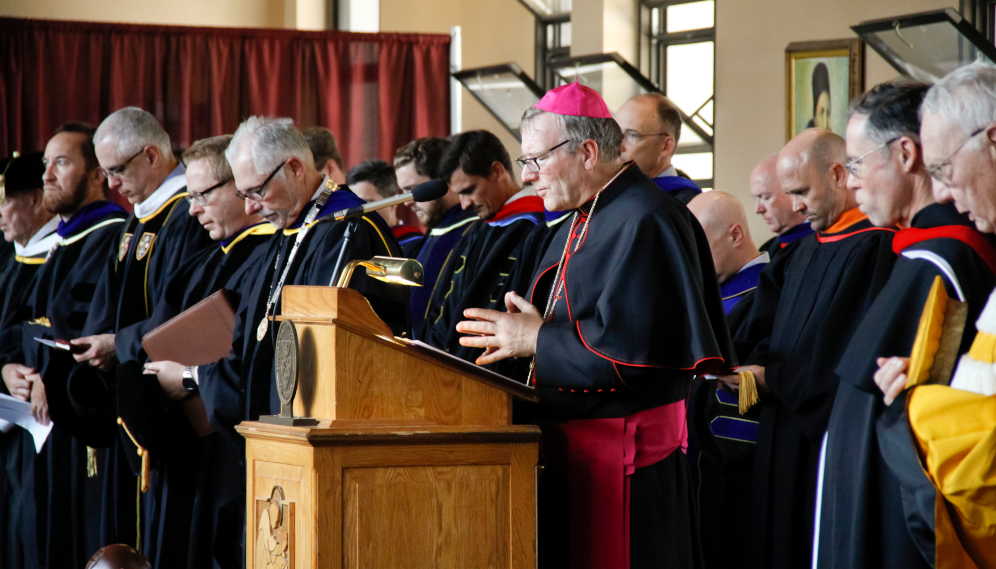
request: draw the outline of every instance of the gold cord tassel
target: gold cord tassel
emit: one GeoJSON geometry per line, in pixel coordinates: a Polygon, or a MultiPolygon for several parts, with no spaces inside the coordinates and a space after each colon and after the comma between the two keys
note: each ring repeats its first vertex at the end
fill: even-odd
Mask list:
{"type": "Polygon", "coordinates": [[[97,476],[97,466],[96,451],[94,448],[87,446],[87,476],[90,478],[97,476]]]}
{"type": "Polygon", "coordinates": [[[743,415],[755,404],[759,401],[759,398],[756,383],[756,379],[752,371],[747,370],[738,372],[739,394],[739,413],[743,415]]]}
{"type": "Polygon", "coordinates": [[[137,452],[141,459],[141,483],[140,488],[143,493],[148,491],[150,480],[150,459],[148,450],[141,446],[130,432],[123,420],[119,417],[116,422],[123,427],[128,436],[137,448],[137,452]]]}

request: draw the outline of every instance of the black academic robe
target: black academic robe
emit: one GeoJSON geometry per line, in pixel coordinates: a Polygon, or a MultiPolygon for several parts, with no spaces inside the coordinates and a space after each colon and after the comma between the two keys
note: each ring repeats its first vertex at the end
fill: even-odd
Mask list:
{"type": "MultiPolygon", "coordinates": [[[[237,312],[231,353],[227,359],[198,367],[199,387],[212,426],[221,434],[230,438],[240,449],[240,468],[244,477],[244,440],[233,427],[244,420],[257,420],[260,415],[278,414],[280,410],[273,372],[273,344],[276,326],[270,325],[262,342],[257,342],[257,328],[265,313],[267,298],[279,277],[274,268],[278,261],[281,272],[303,221],[313,203],[308,203],[292,227],[279,232],[267,244],[262,268],[243,297],[237,312]]],[[[316,222],[303,240],[289,271],[285,285],[330,286],[347,223],[329,221],[328,216],[334,212],[365,203],[343,185],[329,199],[316,222]]],[[[399,334],[408,328],[407,288],[376,281],[358,269],[348,286],[364,294],[379,317],[399,334]]],[[[376,255],[398,257],[401,252],[388,227],[378,215],[367,215],[357,222],[342,265],[353,259],[368,259],[376,255]]],[[[280,314],[278,301],[275,306],[275,314],[280,314]]]]}
{"type": "Polygon", "coordinates": [[[652,180],[663,190],[669,193],[680,201],[686,205],[694,198],[702,193],[702,190],[696,183],[689,179],[681,176],[658,176],[652,180]]]}
{"type": "Polygon", "coordinates": [[[789,246],[786,255],[777,255],[761,274],[749,320],[737,333],[736,341],[755,347],[742,364],[764,366],[768,392],[761,393],[762,407],[755,455],[751,505],[750,542],[755,549],[743,557],[759,567],[804,567],[811,563],[818,463],[822,443],[838,382],[835,370],[855,330],[888,279],[896,255],[891,250],[892,230],[876,228],[855,208],[841,215],[831,232],[810,235],[789,246]]]}
{"type": "MultiPolygon", "coordinates": [[[[244,518],[245,493],[239,466],[242,448],[217,432],[201,437],[197,436],[179,405],[168,401],[160,386],[141,373],[141,366],[136,361],[119,367],[117,396],[120,415],[138,442],[149,451],[151,459],[150,487],[144,498],[142,552],[154,567],[173,568],[231,567],[239,565],[244,558],[241,540],[244,518]]],[[[262,269],[267,246],[275,231],[268,222],[244,229],[228,241],[198,252],[172,276],[149,321],[149,327],[154,329],[219,290],[226,289],[233,305],[238,307],[242,295],[262,269]]]]}
{"type": "Polygon", "coordinates": [[[469,228],[454,248],[448,261],[440,273],[426,313],[423,329],[415,331],[423,341],[473,363],[483,349],[463,347],[459,343],[460,334],[456,331],[456,324],[464,318],[463,311],[468,308],[485,308],[502,310],[504,306],[504,295],[510,288],[512,281],[509,277],[516,262],[515,252],[528,234],[544,221],[542,200],[536,196],[525,196],[506,204],[492,219],[479,221],[469,228]]]}
{"type": "Polygon", "coordinates": [[[11,255],[0,267],[0,291],[3,291],[3,296],[0,300],[0,366],[21,360],[20,349],[21,323],[30,319],[29,298],[33,289],[33,280],[45,262],[48,253],[48,249],[29,256],[11,255]]]}
{"type": "Polygon", "coordinates": [[[766,252],[773,258],[786,252],[790,244],[812,234],[815,231],[811,228],[811,224],[807,221],[790,229],[784,233],[773,237],[760,246],[759,251],[766,252]]]}
{"type": "Polygon", "coordinates": [[[402,251],[405,258],[415,259],[418,255],[425,242],[426,238],[424,234],[413,227],[404,225],[397,225],[391,228],[392,232],[402,251]]]}
{"type": "Polygon", "coordinates": [[[438,225],[430,229],[416,257],[423,267],[423,287],[412,287],[410,294],[410,312],[412,337],[421,340],[425,339],[420,335],[424,330],[424,323],[430,300],[436,288],[440,273],[447,264],[454,248],[479,219],[473,210],[463,210],[459,204],[450,209],[438,225]]]}
{"type": "Polygon", "coordinates": [[[25,432],[20,449],[24,495],[14,507],[18,508],[20,537],[29,551],[22,563],[5,563],[10,567],[81,567],[100,546],[98,531],[100,515],[101,482],[99,477],[87,477],[87,446],[72,435],[72,421],[62,421],[69,405],[65,391],[66,377],[75,362],[67,352],[50,348],[35,341],[35,337],[63,340],[80,336],[95,288],[107,259],[111,255],[126,214],[119,206],[104,200],[86,205],[68,220],[59,224],[60,241],[52,250],[45,264],[41,265],[30,291],[28,322],[21,323],[22,337],[18,339],[22,363],[37,370],[43,380],[54,426],[41,451],[37,453],[31,438],[25,432]]]}
{"type": "MultiPolygon", "coordinates": [[[[749,522],[750,495],[753,467],[753,459],[762,402],[757,403],[742,416],[739,412],[739,396],[717,388],[715,383],[697,377],[692,384],[688,405],[689,451],[692,484],[699,510],[699,519],[705,566],[709,568],[737,567],[743,560],[743,552],[749,548],[745,528],[749,522]]],[[[719,286],[730,332],[734,336],[749,315],[760,274],[768,260],[743,269],[719,286]]]]}
{"type": "MultiPolygon", "coordinates": [[[[30,512],[25,510],[34,507],[30,492],[26,491],[25,484],[31,476],[31,463],[23,464],[21,447],[26,444],[33,448],[31,436],[20,428],[16,427],[9,432],[0,434],[0,458],[4,466],[4,475],[0,481],[0,497],[3,501],[3,510],[0,519],[0,561],[7,566],[35,566],[34,553],[25,551],[29,546],[22,531],[22,525],[28,523],[30,512]]],[[[9,363],[18,363],[23,359],[20,354],[20,329],[18,324],[28,316],[27,298],[30,294],[34,277],[45,259],[44,255],[28,258],[15,255],[12,244],[9,253],[0,266],[0,288],[4,295],[0,302],[0,367],[9,363]]],[[[9,395],[5,385],[0,381],[0,392],[9,395]]]]}
{"type": "MultiPolygon", "coordinates": [[[[936,263],[918,256],[926,252],[935,254],[951,268],[967,303],[969,311],[959,354],[966,352],[975,336],[975,323],[996,283],[993,270],[972,246],[956,239],[942,237],[921,241],[903,250],[906,255],[916,251],[913,259],[901,254],[888,281],[856,332],[837,370],[840,381],[829,422],[819,540],[818,561],[820,567],[885,567],[908,568],[933,566],[935,558],[922,555],[907,528],[900,481],[894,474],[880,451],[875,424],[885,408],[880,390],[873,379],[879,357],[910,356],[922,312],[935,277],[941,277],[951,298],[959,298],[953,282],[936,263]]],[[[926,230],[944,226],[964,228],[996,259],[994,240],[977,232],[967,215],[959,214],[952,204],[933,204],[915,214],[911,225],[914,230],[926,230]]]]}
{"type": "MultiPolygon", "coordinates": [[[[539,566],[561,567],[571,558],[570,522],[579,518],[568,497],[570,475],[560,457],[570,455],[550,424],[589,419],[620,418],[685,400],[693,373],[707,373],[735,363],[707,240],[697,221],[677,199],[663,192],[633,164],[600,194],[581,246],[568,259],[563,270],[564,292],[554,307],[551,319],[541,327],[537,342],[535,384],[542,396],[529,419],[544,428],[543,450],[545,468],[539,487],[539,566]]],[[[630,514],[629,539],[631,567],[690,567],[702,565],[693,500],[689,489],[686,457],[680,449],[659,461],[636,469],[628,478],[630,514]]],[[[546,307],[562,252],[570,236],[573,250],[586,217],[579,214],[577,221],[564,223],[550,242],[527,298],[542,311],[546,307]]],[[[591,201],[580,210],[587,216],[591,201]]]]}
{"type": "MultiPolygon", "coordinates": [[[[145,360],[140,339],[170,276],[201,250],[213,244],[208,233],[188,211],[185,186],[181,186],[159,209],[146,217],[139,219],[133,211],[119,232],[116,250],[103,270],[103,275],[97,286],[82,336],[114,333],[118,362],[145,360]]],[[[136,447],[123,428],[117,425],[116,385],[115,372],[103,373],[83,362],[75,365],[69,376],[67,390],[79,425],[73,433],[89,445],[101,448],[104,487],[101,522],[101,543],[138,543],[136,532],[138,509],[136,496],[139,483],[129,463],[136,456],[136,447]]]]}

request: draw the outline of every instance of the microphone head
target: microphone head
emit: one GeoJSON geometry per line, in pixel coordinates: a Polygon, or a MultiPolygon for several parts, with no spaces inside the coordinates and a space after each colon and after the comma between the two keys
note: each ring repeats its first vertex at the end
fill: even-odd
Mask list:
{"type": "Polygon", "coordinates": [[[433,179],[417,185],[411,191],[414,201],[419,202],[426,202],[435,200],[444,197],[449,189],[447,183],[441,180],[433,179]]]}

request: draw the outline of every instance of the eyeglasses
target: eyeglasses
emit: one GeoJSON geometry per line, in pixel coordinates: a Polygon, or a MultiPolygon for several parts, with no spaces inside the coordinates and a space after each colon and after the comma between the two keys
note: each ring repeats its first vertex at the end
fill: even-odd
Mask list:
{"type": "Polygon", "coordinates": [[[514,161],[522,168],[527,168],[534,173],[538,173],[540,170],[539,160],[543,159],[556,150],[571,141],[570,140],[566,140],[551,148],[537,156],[528,158],[521,156],[514,161]]]}
{"type": "Polygon", "coordinates": [[[283,167],[287,163],[287,159],[275,168],[264,181],[264,182],[257,187],[249,189],[244,191],[240,190],[236,190],[236,195],[243,200],[248,199],[255,201],[261,201],[265,193],[265,187],[271,180],[283,167]]]}
{"type": "Polygon", "coordinates": [[[947,186],[953,185],[950,169],[952,158],[975,137],[986,130],[989,124],[971,133],[965,141],[960,145],[941,162],[933,166],[926,167],[927,172],[937,181],[947,186]]]}
{"type": "Polygon", "coordinates": [[[197,205],[203,206],[207,205],[207,199],[205,196],[209,193],[227,184],[232,181],[232,177],[227,179],[212,186],[198,193],[190,192],[185,197],[189,204],[193,205],[196,201],[197,205]]]}
{"type": "Polygon", "coordinates": [[[644,134],[631,130],[626,130],[623,134],[626,140],[630,144],[636,144],[641,138],[655,136],[672,136],[671,134],[666,132],[656,133],[650,133],[644,134]]]}
{"type": "Polygon", "coordinates": [[[119,178],[124,172],[129,163],[140,155],[144,153],[145,147],[144,147],[135,154],[129,158],[122,164],[109,168],[103,169],[104,175],[109,178],[119,178]]]}
{"type": "Polygon", "coordinates": [[[899,139],[901,137],[894,137],[870,151],[859,157],[849,161],[844,165],[847,171],[856,178],[860,178],[858,171],[859,164],[866,158],[872,154],[888,146],[899,139]]]}

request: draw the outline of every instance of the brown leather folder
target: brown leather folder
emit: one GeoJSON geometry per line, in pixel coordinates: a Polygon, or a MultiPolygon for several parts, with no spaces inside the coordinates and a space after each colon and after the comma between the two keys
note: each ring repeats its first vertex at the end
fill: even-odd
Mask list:
{"type": "MultiPolygon", "coordinates": [[[[196,366],[214,362],[229,355],[232,343],[235,315],[227,292],[223,288],[145,335],[143,339],[143,346],[152,361],[174,361],[187,366],[196,366]]],[[[180,405],[196,433],[202,437],[215,432],[207,417],[203,401],[198,395],[181,401],[180,405]]]]}

